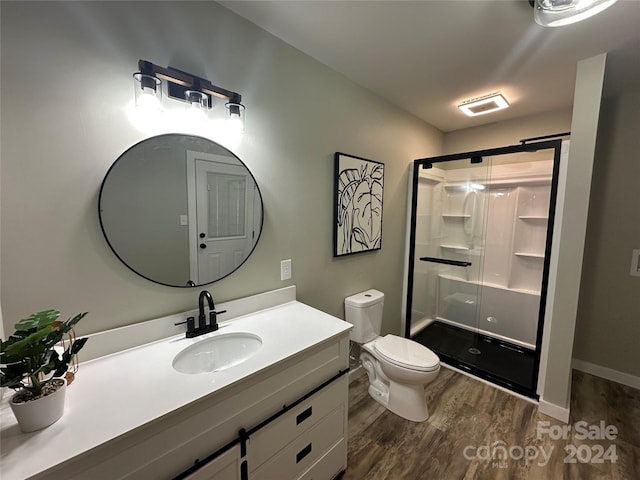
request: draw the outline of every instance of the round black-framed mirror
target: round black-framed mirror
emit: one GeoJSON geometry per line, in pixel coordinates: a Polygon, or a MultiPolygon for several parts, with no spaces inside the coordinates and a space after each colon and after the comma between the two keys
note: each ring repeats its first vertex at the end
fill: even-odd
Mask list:
{"type": "Polygon", "coordinates": [[[99,220],[105,239],[114,253],[126,266],[139,275],[153,282],[172,287],[196,287],[215,282],[233,273],[250,257],[260,237],[264,218],[262,198],[257,182],[245,164],[228,149],[208,139],[199,136],[178,134],[164,134],[145,139],[129,148],[115,161],[106,174],[100,189],[98,204],[99,220]]]}

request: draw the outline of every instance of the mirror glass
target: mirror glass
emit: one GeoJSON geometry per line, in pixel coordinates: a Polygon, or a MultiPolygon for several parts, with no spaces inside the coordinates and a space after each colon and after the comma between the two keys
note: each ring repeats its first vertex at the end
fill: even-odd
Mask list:
{"type": "Polygon", "coordinates": [[[99,217],[102,230],[109,245],[118,258],[134,272],[154,282],[175,287],[194,287],[217,281],[233,272],[243,264],[253,251],[260,236],[263,219],[262,198],[256,181],[244,163],[226,148],[205,138],[178,134],[166,134],[147,139],[131,147],[116,160],[104,178],[99,197],[99,217]]]}

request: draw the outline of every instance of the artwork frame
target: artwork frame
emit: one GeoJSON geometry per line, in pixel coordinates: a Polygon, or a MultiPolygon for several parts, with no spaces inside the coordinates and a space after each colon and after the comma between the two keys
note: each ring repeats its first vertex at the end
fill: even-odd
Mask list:
{"type": "Polygon", "coordinates": [[[384,163],[355,156],[337,151],[334,155],[334,203],[333,256],[337,257],[378,250],[382,248],[382,229],[384,186],[384,163]]]}

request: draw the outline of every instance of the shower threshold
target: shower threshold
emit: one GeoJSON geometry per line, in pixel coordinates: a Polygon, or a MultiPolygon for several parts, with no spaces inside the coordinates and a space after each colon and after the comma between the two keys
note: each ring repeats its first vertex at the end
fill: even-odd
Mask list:
{"type": "Polygon", "coordinates": [[[414,340],[435,352],[444,362],[518,393],[532,398],[536,398],[534,382],[535,351],[510,343],[437,321],[431,324],[413,337],[414,340]]]}

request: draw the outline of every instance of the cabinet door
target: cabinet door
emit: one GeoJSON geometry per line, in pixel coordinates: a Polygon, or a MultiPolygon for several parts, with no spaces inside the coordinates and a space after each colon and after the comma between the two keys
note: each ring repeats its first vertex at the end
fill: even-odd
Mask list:
{"type": "Polygon", "coordinates": [[[218,456],[184,479],[185,480],[238,480],[241,478],[240,469],[240,447],[237,445],[218,456]]]}

